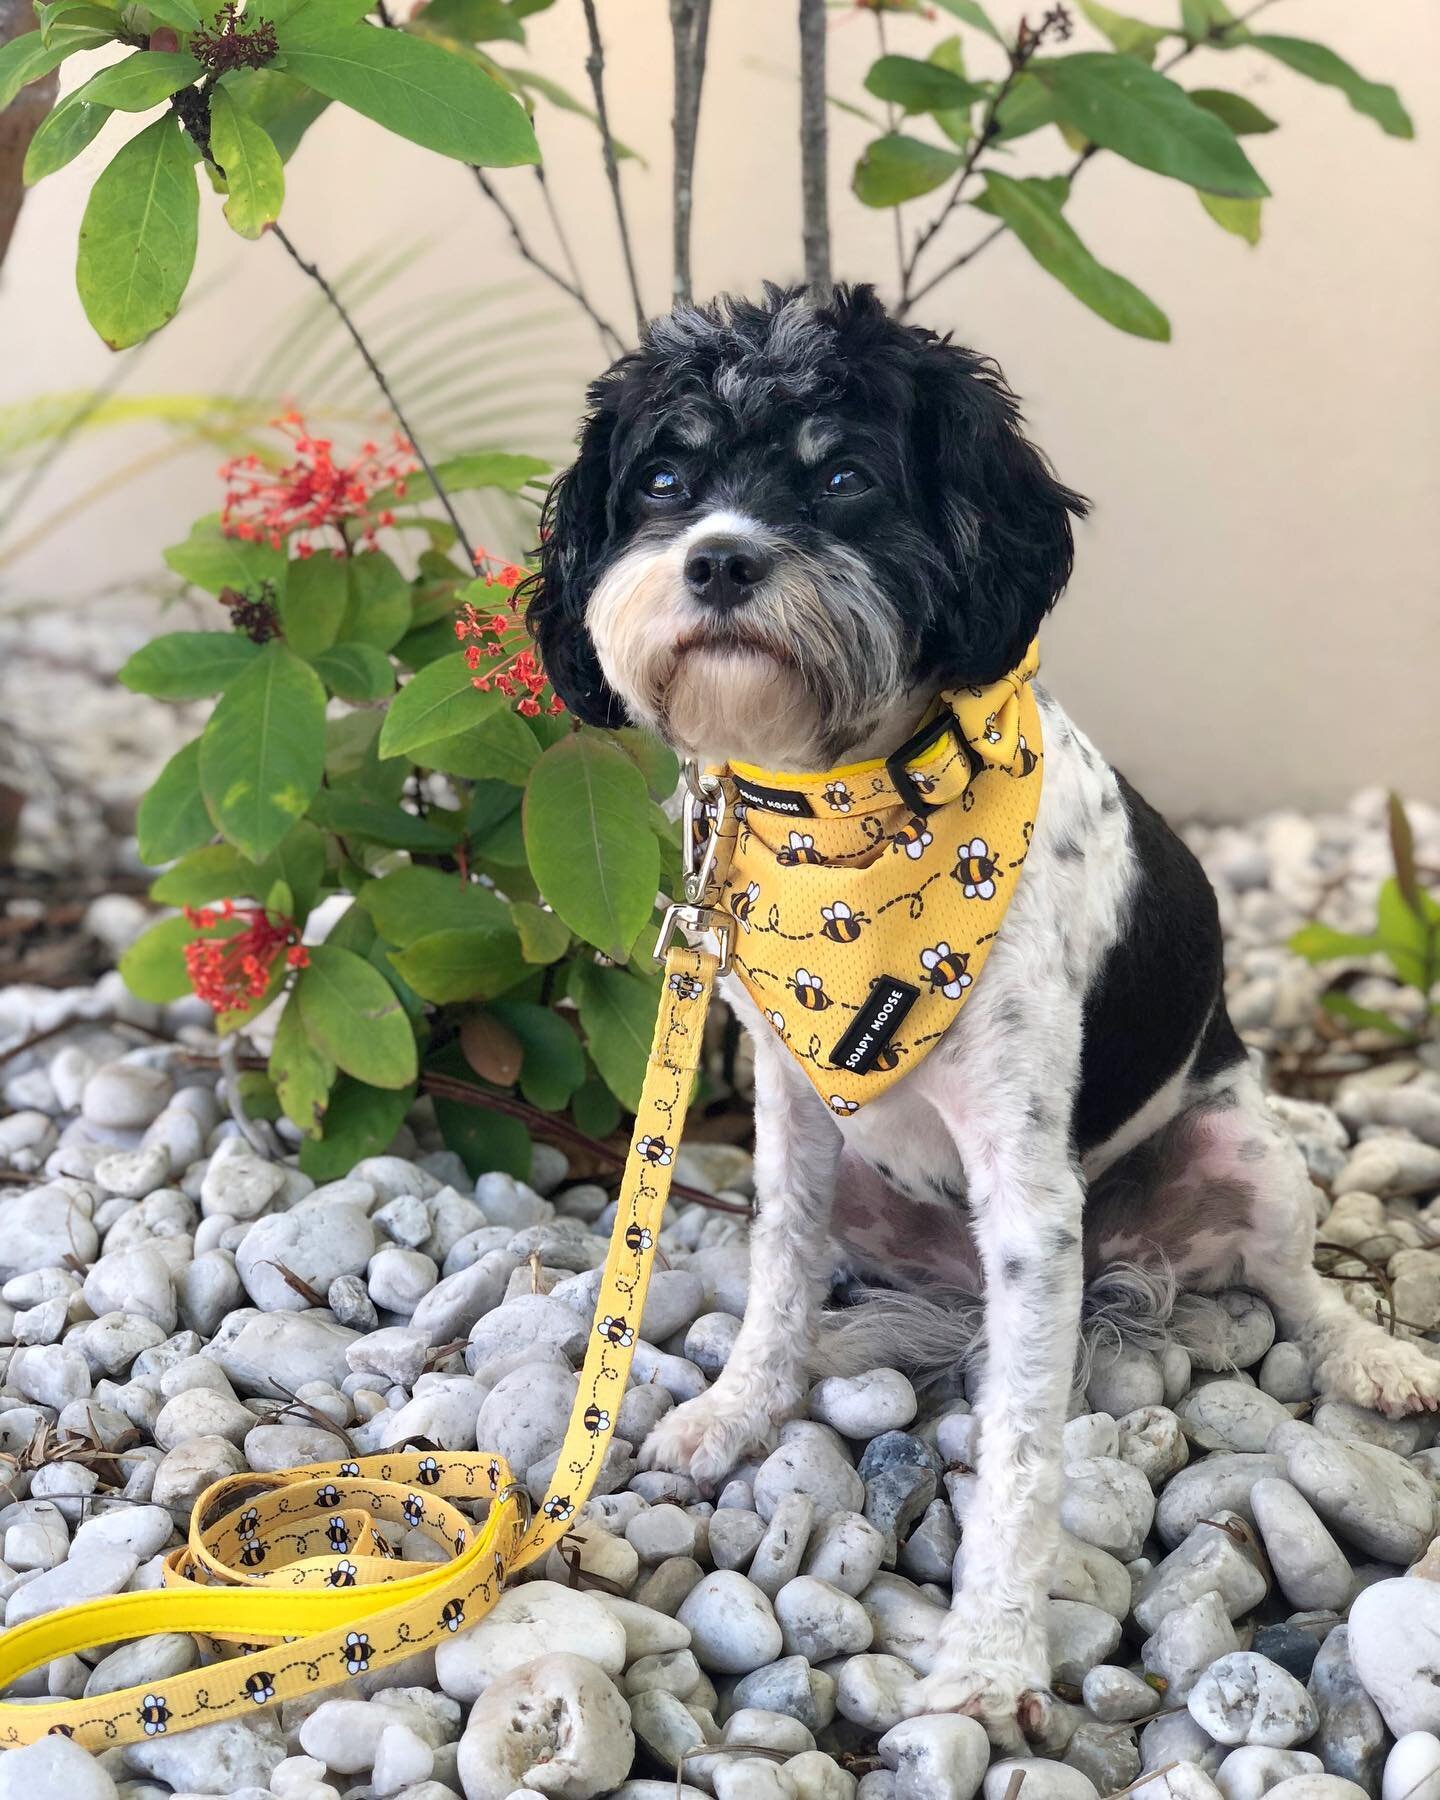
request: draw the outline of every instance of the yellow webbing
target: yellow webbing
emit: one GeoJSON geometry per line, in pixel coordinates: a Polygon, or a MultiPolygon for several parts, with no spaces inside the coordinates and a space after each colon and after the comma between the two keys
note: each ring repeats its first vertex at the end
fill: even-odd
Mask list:
{"type": "Polygon", "coordinates": [[[94,1751],[193,1727],[346,1681],[431,1647],[479,1620],[497,1602],[506,1578],[556,1544],[587,1497],[603,1462],[626,1385],[716,971],[710,952],[678,947],[668,951],[659,1014],[577,1397],[547,1495],[535,1514],[505,1460],[486,1452],[405,1451],[266,1474],[240,1474],[211,1485],[193,1507],[187,1546],[170,1553],[162,1589],[125,1593],[29,1620],[0,1635],[0,1692],[53,1658],[158,1633],[199,1633],[236,1646],[244,1653],[182,1674],[79,1701],[0,1702],[0,1746],[24,1745],[55,1731],[94,1751]],[[449,1554],[443,1563],[398,1560],[374,1523],[420,1529],[449,1554]],[[452,1501],[489,1504],[478,1528],[452,1501]]]}

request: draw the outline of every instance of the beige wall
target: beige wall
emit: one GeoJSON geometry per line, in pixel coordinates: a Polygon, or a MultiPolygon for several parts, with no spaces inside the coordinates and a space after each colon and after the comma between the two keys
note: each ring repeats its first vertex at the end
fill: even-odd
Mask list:
{"type": "MultiPolygon", "coordinates": [[[[1436,320],[1439,316],[1440,16],[1427,0],[1291,0],[1273,12],[1273,28],[1328,41],[1372,77],[1398,82],[1417,122],[1416,143],[1392,141],[1325,91],[1258,57],[1196,55],[1187,82],[1240,87],[1285,124],[1250,147],[1275,194],[1258,250],[1220,232],[1187,190],[1106,158],[1085,172],[1069,214],[1096,253],[1136,281],[1171,314],[1176,341],[1164,347],[1122,336],[1092,317],[1005,240],[933,297],[922,317],[999,357],[1063,476],[1095,499],[1071,592],[1047,637],[1047,677],[1098,741],[1163,806],[1230,816],[1273,804],[1326,802],[1377,779],[1440,799],[1434,501],[1440,467],[1436,320]]],[[[704,291],[794,275],[799,255],[791,0],[717,0],[697,180],[696,282],[704,291]]],[[[332,268],[370,246],[423,231],[439,237],[416,270],[409,291],[508,277],[517,269],[502,232],[463,170],[391,141],[350,115],[330,115],[295,160],[286,223],[298,242],[332,268]]],[[[73,242],[88,179],[108,153],[102,142],[27,204],[0,290],[0,346],[24,348],[0,374],[3,399],[97,380],[111,362],[87,330],[72,291],[73,242]]],[[[300,282],[275,245],[239,246],[209,209],[198,277],[212,289],[148,349],[131,387],[214,386],[300,282]]],[[[150,478],[96,505],[40,554],[4,572],[5,600],[40,591],[69,595],[153,568],[157,549],[214,499],[210,456],[197,457],[170,479],[150,478]]],[[[605,0],[615,127],[652,165],[626,174],[647,302],[658,308],[668,288],[669,53],[666,0],[605,0]]],[[[593,135],[582,122],[547,112],[542,122],[554,187],[605,307],[623,322],[624,295],[593,135]]],[[[886,283],[894,266],[890,216],[865,213],[848,194],[848,174],[867,128],[832,114],[836,272],[886,283]]],[[[530,26],[538,64],[578,90],[584,85],[577,5],[563,0],[530,26]]],[[[831,89],[852,96],[875,49],[872,18],[833,12],[831,89]]],[[[50,505],[118,459],[119,439],[87,445],[36,504],[50,505]]],[[[900,20],[891,46],[923,53],[940,28],[900,20]]],[[[577,317],[568,346],[577,373],[595,360],[595,340],[577,317]]],[[[533,178],[516,171],[502,180],[531,218],[533,178]]],[[[1050,132],[1026,148],[1057,167],[1062,151],[1050,132]]],[[[1160,18],[1173,0],[1133,0],[1132,9],[1160,18]]],[[[1009,25],[1022,8],[994,0],[992,15],[1009,25]]]]}

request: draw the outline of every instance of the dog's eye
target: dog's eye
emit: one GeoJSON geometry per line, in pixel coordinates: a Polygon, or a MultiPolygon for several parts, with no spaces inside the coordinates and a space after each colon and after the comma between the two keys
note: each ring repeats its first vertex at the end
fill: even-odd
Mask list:
{"type": "Polygon", "coordinates": [[[829,497],[849,497],[866,492],[873,485],[863,471],[851,465],[843,465],[832,469],[824,479],[822,492],[829,497]]]}
{"type": "Polygon", "coordinates": [[[657,499],[669,499],[679,497],[685,489],[682,479],[676,470],[667,466],[658,466],[647,473],[642,482],[643,490],[649,497],[657,499]]]}

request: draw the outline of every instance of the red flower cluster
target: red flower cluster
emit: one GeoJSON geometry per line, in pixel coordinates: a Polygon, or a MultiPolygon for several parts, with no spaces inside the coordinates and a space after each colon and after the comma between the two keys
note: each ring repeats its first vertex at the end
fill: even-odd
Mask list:
{"type": "Polygon", "coordinates": [[[260,907],[238,907],[228,898],[218,908],[184,908],[186,921],[203,930],[213,929],[221,920],[248,920],[245,930],[225,937],[199,938],[183,947],[186,966],[193,992],[219,1013],[242,1008],[266,994],[275,964],[282,953],[288,968],[307,967],[310,955],[300,941],[296,922],[277,914],[273,918],[260,907]]]}
{"type": "Polygon", "coordinates": [[[275,472],[253,453],[230,460],[219,471],[228,488],[221,510],[221,529],[228,536],[281,548],[289,534],[300,532],[295,552],[303,558],[315,553],[309,534],[330,526],[342,540],[331,553],[342,556],[347,543],[372,544],[378,530],[395,522],[388,507],[370,514],[374,493],[392,483],[397,497],[404,498],[406,481],[417,469],[411,444],[397,433],[388,454],[375,442],[364,443],[358,456],[347,465],[335,462],[332,441],[310,435],[298,413],[290,412],[273,423],[294,445],[294,460],[275,472]],[[357,520],[364,523],[357,539],[351,540],[346,526],[357,520]]]}
{"type": "MultiPolygon", "coordinates": [[[[486,659],[494,659],[498,666],[472,677],[472,685],[483,692],[494,689],[517,701],[516,712],[525,716],[562,713],[566,708],[552,690],[547,704],[541,707],[547,679],[532,648],[516,648],[516,641],[525,642],[523,621],[515,610],[484,616],[471,603],[463,603],[454,626],[456,636],[465,646],[464,655],[467,666],[477,672],[486,659]]],[[[512,573],[519,580],[519,570],[503,570],[501,578],[512,573]]]]}

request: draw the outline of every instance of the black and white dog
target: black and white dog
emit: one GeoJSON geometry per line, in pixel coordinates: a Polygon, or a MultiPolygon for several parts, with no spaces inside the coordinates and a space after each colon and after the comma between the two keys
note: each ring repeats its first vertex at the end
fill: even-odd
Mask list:
{"type": "MultiPolygon", "coordinates": [[[[828,1110],[735,981],[726,995],[754,1033],[758,1201],[748,1310],[730,1359],[711,1391],[667,1414],[644,1448],[645,1461],[714,1483],[802,1406],[841,1230],[849,1263],[897,1277],[947,1237],[985,1307],[978,1490],[963,1527],[963,1581],[916,1711],[968,1711],[1009,1748],[1044,1729],[1049,1677],[1044,1605],[1056,1553],[1061,1439],[1075,1371],[1084,1285],[1113,1262],[1159,1270],[1191,1289],[1246,1282],[1269,1298],[1286,1332],[1307,1349],[1323,1392],[1393,1414],[1440,1405],[1440,1364],[1363,1320],[1312,1269],[1314,1201],[1304,1162],[1269,1110],[1224,1008],[1217,908],[1199,866],[1153,811],[1042,691],[1047,776],[1026,870],[977,989],[939,1046],[908,1076],[847,1120],[828,1110]]],[[[898,326],[863,286],[817,302],[795,290],[675,312],[594,384],[576,463],[555,482],[528,615],[551,680],[571,711],[590,723],[647,725],[686,755],[807,772],[888,753],[914,732],[939,688],[993,681],[1018,661],[1071,574],[1073,520],[1087,510],[1022,434],[1016,401],[993,364],[927,331],[898,326]]]]}

